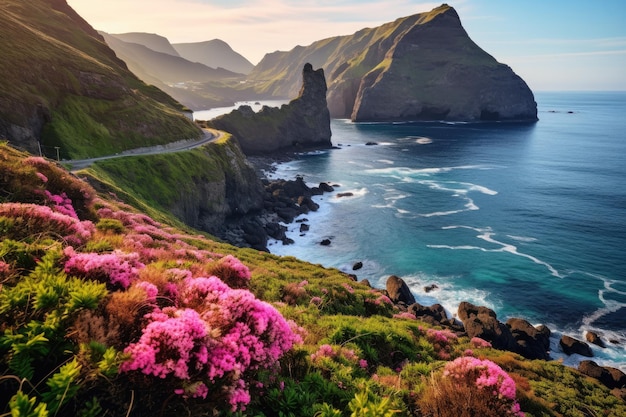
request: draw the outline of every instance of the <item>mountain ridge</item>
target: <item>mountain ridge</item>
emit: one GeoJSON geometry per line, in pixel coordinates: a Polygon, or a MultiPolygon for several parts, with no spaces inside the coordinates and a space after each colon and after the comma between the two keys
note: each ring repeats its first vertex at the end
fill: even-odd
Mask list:
{"type": "Polygon", "coordinates": [[[401,18],[374,28],[366,28],[349,35],[328,38],[313,43],[306,47],[298,46],[289,51],[279,51],[267,54],[249,75],[250,80],[257,83],[256,90],[278,97],[290,96],[298,87],[293,74],[294,69],[306,62],[325,69],[329,82],[328,103],[332,117],[349,118],[355,121],[454,120],[474,121],[483,120],[523,120],[536,121],[536,105],[533,94],[524,81],[507,66],[498,62],[474,43],[463,28],[455,9],[445,4],[431,11],[401,18]]]}
{"type": "Polygon", "coordinates": [[[247,74],[255,67],[249,60],[239,53],[233,50],[229,44],[219,39],[214,39],[208,41],[189,43],[176,43],[172,45],[179,55],[192,62],[199,62],[213,68],[223,68],[238,73],[247,74]]]}

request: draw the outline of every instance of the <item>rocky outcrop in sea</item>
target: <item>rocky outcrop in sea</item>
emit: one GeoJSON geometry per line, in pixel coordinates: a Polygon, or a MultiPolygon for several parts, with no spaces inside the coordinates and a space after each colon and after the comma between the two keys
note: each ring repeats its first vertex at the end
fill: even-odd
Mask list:
{"type": "Polygon", "coordinates": [[[279,108],[275,107],[264,106],[258,113],[254,112],[250,106],[242,106],[228,114],[220,116],[208,122],[211,127],[229,132],[238,140],[243,151],[247,155],[269,154],[279,151],[299,151],[313,148],[318,149],[331,148],[330,114],[327,105],[326,97],[327,87],[323,69],[314,70],[311,64],[305,63],[302,72],[302,85],[298,97],[279,108]]]}

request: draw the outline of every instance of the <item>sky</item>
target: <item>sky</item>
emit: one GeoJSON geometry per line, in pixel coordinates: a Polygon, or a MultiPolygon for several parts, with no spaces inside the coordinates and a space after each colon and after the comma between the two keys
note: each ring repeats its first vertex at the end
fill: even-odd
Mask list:
{"type": "MultiPolygon", "coordinates": [[[[172,43],[200,42],[219,38],[256,65],[266,53],[289,50],[298,45],[304,46],[328,37],[351,34],[364,27],[375,27],[398,18],[430,10],[442,3],[413,0],[122,0],[66,0],[69,4],[96,29],[114,34],[132,32],[156,33],[165,37],[172,43]]],[[[626,90],[626,0],[458,0],[447,2],[458,11],[463,26],[472,40],[499,61],[508,65],[535,91],[592,90],[626,90]]]]}

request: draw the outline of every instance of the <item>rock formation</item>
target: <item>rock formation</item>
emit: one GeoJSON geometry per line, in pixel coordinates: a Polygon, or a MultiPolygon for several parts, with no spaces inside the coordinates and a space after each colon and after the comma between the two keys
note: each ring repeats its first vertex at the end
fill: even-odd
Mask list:
{"type": "Polygon", "coordinates": [[[314,70],[311,64],[306,63],[302,71],[302,86],[298,97],[280,108],[264,106],[258,113],[253,112],[250,106],[242,106],[228,114],[213,119],[208,123],[212,127],[232,133],[238,140],[244,153],[248,155],[261,154],[267,154],[278,151],[298,150],[310,148],[327,148],[331,147],[330,115],[327,107],[326,94],[327,88],[323,69],[314,70]]]}
{"type": "Polygon", "coordinates": [[[577,354],[588,357],[593,357],[593,353],[589,345],[586,343],[566,335],[563,335],[560,340],[559,344],[564,353],[568,355],[577,354]]]}
{"type": "Polygon", "coordinates": [[[487,307],[480,306],[476,306],[468,302],[460,302],[458,309],[458,317],[462,322],[466,332],[469,337],[478,337],[490,342],[494,348],[503,350],[514,351],[518,348],[515,340],[508,327],[499,321],[495,312],[487,307]]]}
{"type": "Polygon", "coordinates": [[[414,304],[416,301],[408,286],[405,281],[401,278],[395,275],[392,275],[388,277],[386,284],[386,288],[389,298],[395,303],[402,303],[407,306],[414,304]]]}
{"type": "Polygon", "coordinates": [[[506,324],[517,344],[516,351],[529,359],[541,359],[546,360],[550,359],[549,353],[550,347],[550,331],[546,326],[541,326],[537,328],[533,326],[526,320],[519,318],[512,318],[507,320],[506,324]]]}
{"type": "Polygon", "coordinates": [[[453,8],[445,4],[428,12],[402,18],[375,28],[361,30],[351,35],[321,40],[305,47],[297,47],[290,51],[267,54],[249,76],[265,91],[270,91],[277,96],[291,94],[297,83],[288,74],[305,62],[324,68],[329,76],[328,106],[333,117],[350,118],[354,121],[456,120],[475,121],[518,120],[537,121],[537,108],[533,94],[524,81],[506,65],[499,63],[471,40],[461,24],[460,18],[453,8]]]}
{"type": "Polygon", "coordinates": [[[621,389],[626,388],[626,374],[617,368],[600,366],[596,362],[589,360],[584,360],[579,363],[578,370],[582,373],[598,380],[610,389],[621,389]]]}

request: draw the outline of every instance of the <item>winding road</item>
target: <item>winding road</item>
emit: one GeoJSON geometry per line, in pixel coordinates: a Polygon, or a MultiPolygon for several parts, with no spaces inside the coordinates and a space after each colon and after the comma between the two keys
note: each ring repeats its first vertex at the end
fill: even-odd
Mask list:
{"type": "Polygon", "coordinates": [[[64,160],[63,163],[71,166],[71,171],[75,171],[86,168],[97,161],[129,156],[148,155],[168,153],[178,152],[192,149],[217,140],[223,136],[224,132],[217,130],[203,128],[203,137],[199,139],[181,140],[176,142],[172,142],[164,145],[159,145],[148,147],[138,148],[125,151],[118,154],[79,160],[64,160]]]}

